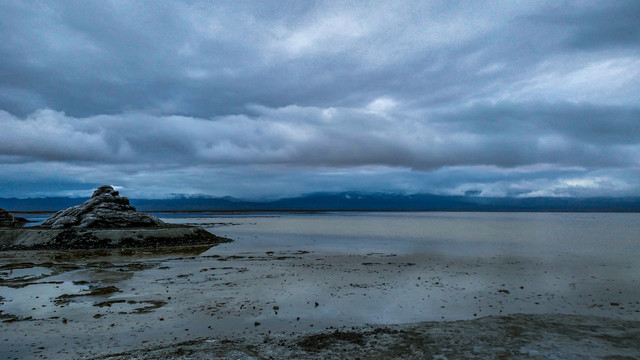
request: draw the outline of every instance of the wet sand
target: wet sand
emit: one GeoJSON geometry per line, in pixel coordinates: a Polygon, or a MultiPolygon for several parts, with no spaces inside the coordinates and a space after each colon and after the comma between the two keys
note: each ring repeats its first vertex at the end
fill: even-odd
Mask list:
{"type": "MultiPolygon", "coordinates": [[[[119,359],[218,358],[346,358],[421,358],[500,357],[521,358],[638,358],[640,354],[640,292],[638,260],[598,254],[575,254],[560,252],[552,256],[529,256],[515,252],[473,256],[439,252],[408,250],[390,251],[400,246],[358,246],[361,242],[343,240],[340,250],[331,250],[315,237],[306,243],[295,242],[280,234],[271,238],[265,234],[259,243],[248,241],[254,234],[235,237],[236,242],[216,246],[146,250],[0,252],[0,357],[9,359],[108,358],[119,359]]],[[[211,231],[232,238],[230,231],[211,223],[211,231]]]]}
{"type": "Polygon", "coordinates": [[[231,359],[475,359],[620,359],[637,359],[640,339],[639,322],[624,321],[584,316],[554,315],[520,315],[492,316],[470,321],[442,322],[432,322],[378,327],[374,326],[332,330],[306,335],[295,333],[233,339],[203,339],[163,346],[125,352],[104,357],[102,359],[231,359]]]}
{"type": "MultiPolygon", "coordinates": [[[[186,248],[171,254],[107,251],[63,253],[40,252],[30,253],[2,253],[2,314],[2,356],[8,358],[87,358],[193,340],[192,349],[216,347],[220,351],[240,351],[252,356],[262,354],[241,349],[253,344],[272,344],[293,356],[306,357],[304,348],[293,346],[303,335],[342,329],[366,334],[376,328],[427,320],[446,321],[485,318],[478,321],[424,325],[424,331],[442,333],[471,331],[468,343],[476,343],[472,336],[481,336],[485,330],[498,331],[509,322],[495,315],[527,313],[530,318],[519,318],[517,326],[527,328],[528,321],[540,321],[539,327],[527,335],[533,340],[548,337],[559,330],[545,318],[563,325],[566,321],[554,316],[537,318],[531,314],[564,314],[577,315],[570,322],[582,326],[596,322],[605,328],[599,338],[613,331],[623,331],[622,338],[638,337],[640,313],[640,290],[627,284],[609,281],[607,275],[611,269],[603,267],[582,274],[566,274],[561,264],[554,264],[551,284],[539,279],[551,266],[520,259],[455,259],[433,256],[401,256],[390,253],[350,255],[295,251],[232,253],[233,244],[212,248],[200,254],[201,248],[186,248]],[[591,316],[611,318],[606,321],[594,320],[591,316]]],[[[163,350],[135,353],[142,358],[160,358],[163,350]]],[[[388,340],[392,343],[404,341],[399,334],[388,340]]],[[[505,339],[498,338],[489,349],[497,348],[505,339]]],[[[394,328],[419,331],[418,325],[394,328]]],[[[625,349],[637,355],[640,347],[625,349]]],[[[372,349],[356,346],[363,354],[372,349]]],[[[620,347],[612,340],[611,351],[620,347]]],[[[445,343],[459,337],[451,335],[445,343]]],[[[536,352],[545,350],[534,346],[536,352]]]]}

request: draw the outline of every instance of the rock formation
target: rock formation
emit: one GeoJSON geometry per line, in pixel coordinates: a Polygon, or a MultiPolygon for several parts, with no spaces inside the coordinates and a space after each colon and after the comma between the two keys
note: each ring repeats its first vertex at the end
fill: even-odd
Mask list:
{"type": "Polygon", "coordinates": [[[5,227],[0,230],[0,251],[7,250],[60,250],[83,249],[110,249],[209,246],[231,241],[225,238],[219,237],[201,228],[192,226],[168,224],[146,213],[137,212],[126,197],[122,197],[110,186],[105,185],[98,188],[85,203],[60,211],[40,225],[31,227],[5,227]]]}
{"type": "Polygon", "coordinates": [[[60,211],[50,218],[43,222],[40,226],[46,228],[58,229],[69,228],[122,228],[145,227],[156,227],[163,226],[166,224],[154,216],[145,213],[137,212],[135,208],[129,204],[129,199],[125,197],[121,197],[118,191],[114,190],[112,186],[104,185],[94,191],[90,199],[82,204],[60,211]]]}
{"type": "Polygon", "coordinates": [[[26,219],[19,217],[15,217],[3,209],[0,209],[0,226],[3,227],[13,227],[20,226],[25,223],[28,222],[26,219]]]}

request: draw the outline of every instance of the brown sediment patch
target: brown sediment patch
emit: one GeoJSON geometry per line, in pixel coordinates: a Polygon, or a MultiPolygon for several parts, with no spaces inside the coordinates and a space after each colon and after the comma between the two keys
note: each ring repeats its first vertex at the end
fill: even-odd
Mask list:
{"type": "MultiPolygon", "coordinates": [[[[0,286],[4,286],[14,288],[22,288],[30,285],[53,284],[60,284],[64,281],[39,281],[43,279],[70,271],[85,269],[92,269],[96,275],[100,271],[109,271],[109,269],[115,269],[114,271],[106,273],[113,275],[111,280],[105,279],[106,282],[121,280],[124,278],[130,278],[133,274],[133,272],[145,270],[156,266],[158,262],[134,262],[121,264],[108,261],[93,261],[85,262],[79,261],[74,264],[66,262],[61,263],[49,262],[33,263],[35,262],[23,262],[3,265],[0,271],[9,272],[17,270],[39,268],[45,268],[47,271],[10,278],[0,278],[0,286]]],[[[74,285],[83,285],[90,284],[90,281],[73,281],[74,285]]],[[[64,256],[63,260],[70,261],[70,257],[64,256]]]]}
{"type": "Polygon", "coordinates": [[[19,263],[15,264],[4,264],[0,270],[0,286],[6,286],[16,288],[22,287],[26,283],[31,283],[58,273],[56,269],[51,268],[50,264],[19,263]]]}
{"type": "Polygon", "coordinates": [[[148,305],[134,309],[132,313],[138,313],[136,314],[144,313],[148,313],[153,311],[166,305],[166,301],[152,300],[149,300],[145,301],[140,301],[136,303],[141,304],[148,304],[148,305]]]}
{"type": "Polygon", "coordinates": [[[323,350],[335,345],[339,342],[345,342],[361,346],[365,344],[364,334],[356,332],[343,332],[336,330],[332,333],[322,334],[316,334],[305,337],[296,343],[299,346],[309,351],[318,351],[323,350]]]}
{"type": "Polygon", "coordinates": [[[93,304],[93,306],[102,307],[110,307],[114,304],[118,304],[127,302],[127,300],[122,299],[119,299],[115,300],[109,300],[100,302],[93,304]]]}
{"type": "Polygon", "coordinates": [[[288,260],[298,260],[303,258],[301,257],[291,256],[287,255],[277,256],[273,256],[273,251],[272,254],[266,257],[262,256],[240,256],[234,255],[226,257],[222,257],[218,255],[209,255],[205,257],[210,258],[214,258],[218,261],[225,261],[246,259],[247,261],[261,262],[279,260],[277,261],[288,260]]]}
{"type": "Polygon", "coordinates": [[[22,263],[15,263],[0,265],[0,271],[6,270],[10,270],[25,269],[32,268],[38,266],[42,266],[31,262],[24,262],[22,263]]]}
{"type": "Polygon", "coordinates": [[[113,299],[115,300],[110,300],[94,303],[93,306],[102,308],[106,307],[110,308],[116,304],[137,305],[141,304],[145,306],[135,308],[131,311],[120,311],[119,314],[137,314],[148,313],[162,307],[168,303],[166,301],[156,300],[145,300],[141,301],[120,299],[113,299]]]}
{"type": "Polygon", "coordinates": [[[103,296],[110,295],[114,293],[120,292],[121,290],[114,286],[108,286],[104,287],[96,287],[90,288],[88,293],[72,294],[63,294],[59,296],[53,301],[55,305],[62,305],[66,304],[70,302],[72,298],[92,296],[103,296]]]}
{"type": "Polygon", "coordinates": [[[3,286],[15,289],[18,289],[33,285],[39,285],[48,284],[59,285],[64,283],[64,281],[46,281],[42,282],[28,282],[8,283],[2,283],[0,286],[3,286]]]}
{"type": "Polygon", "coordinates": [[[156,255],[170,255],[174,254],[189,255],[198,255],[210,249],[212,245],[195,245],[173,246],[162,247],[146,248],[140,248],[118,249],[117,250],[119,256],[127,256],[156,255]]]}
{"type": "Polygon", "coordinates": [[[51,256],[52,260],[59,262],[69,262],[80,261],[95,258],[106,257],[114,255],[117,255],[114,250],[102,249],[87,249],[83,250],[68,250],[64,251],[56,250],[41,250],[38,252],[45,253],[51,256]]]}
{"type": "Polygon", "coordinates": [[[1,319],[3,323],[9,323],[21,321],[30,321],[34,319],[30,316],[26,317],[22,317],[12,314],[7,314],[0,311],[0,321],[1,319]]]}

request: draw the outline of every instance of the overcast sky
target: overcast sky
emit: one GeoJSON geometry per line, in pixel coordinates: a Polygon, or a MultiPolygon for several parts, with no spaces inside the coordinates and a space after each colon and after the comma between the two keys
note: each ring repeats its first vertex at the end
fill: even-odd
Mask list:
{"type": "Polygon", "coordinates": [[[273,198],[328,191],[458,194],[492,196],[640,196],[640,1],[357,1],[94,1],[0,1],[0,197],[87,196],[100,184],[118,185],[128,197],[157,198],[175,194],[273,198]]]}

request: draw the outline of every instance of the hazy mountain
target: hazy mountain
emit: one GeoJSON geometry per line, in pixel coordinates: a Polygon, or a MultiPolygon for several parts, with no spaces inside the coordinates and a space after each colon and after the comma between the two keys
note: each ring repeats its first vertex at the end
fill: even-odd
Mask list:
{"type": "MultiPolygon", "coordinates": [[[[640,212],[640,198],[552,198],[548,197],[530,198],[517,198],[513,197],[495,198],[468,196],[444,196],[428,194],[402,195],[392,194],[347,192],[345,193],[318,193],[292,198],[288,198],[270,201],[249,201],[228,197],[221,198],[203,197],[179,197],[168,199],[131,199],[131,203],[142,211],[247,211],[252,210],[265,211],[340,210],[427,211],[589,211],[640,212]]],[[[53,198],[32,198],[28,199],[0,198],[0,207],[12,211],[57,211],[84,202],[88,198],[74,198],[57,197],[53,198]]]]}

